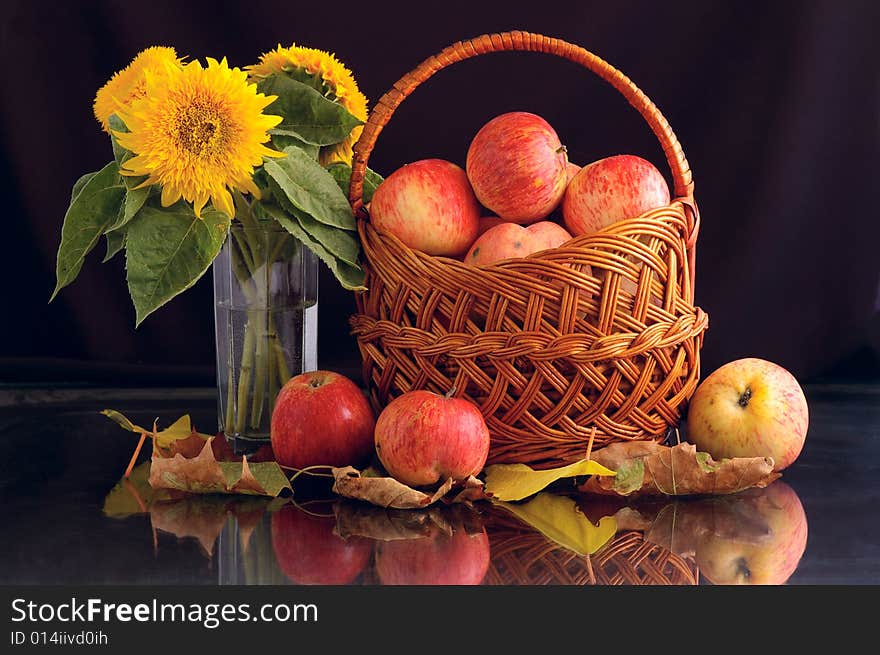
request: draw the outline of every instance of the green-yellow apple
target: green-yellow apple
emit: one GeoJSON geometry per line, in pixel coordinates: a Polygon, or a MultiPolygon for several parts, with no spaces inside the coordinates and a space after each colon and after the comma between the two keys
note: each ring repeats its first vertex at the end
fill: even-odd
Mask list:
{"type": "Polygon", "coordinates": [[[484,419],[478,408],[466,399],[447,397],[424,390],[418,390],[405,393],[391,401],[380,413],[375,426],[375,448],[381,463],[392,477],[410,486],[427,486],[449,478],[462,480],[481,471],[487,459],[490,442],[489,432],[484,419]]]}
{"type": "Polygon", "coordinates": [[[512,112],[497,116],[482,127],[471,142],[467,155],[466,166],[467,175],[479,201],[487,208],[505,220],[517,223],[528,224],[545,218],[555,209],[561,200],[567,184],[567,158],[566,151],[553,127],[540,116],[526,112],[512,112]]]}
{"type": "Polygon", "coordinates": [[[670,201],[669,188],[663,176],[650,162],[633,155],[618,155],[596,161],[582,168],[569,182],[562,203],[563,216],[566,227],[575,236],[590,234],[621,220],[638,216],[649,210],[668,205],[670,201]]]}
{"type": "Polygon", "coordinates": [[[541,221],[527,226],[504,222],[489,229],[475,240],[464,259],[465,263],[476,266],[485,265],[501,260],[511,258],[524,257],[535,252],[557,247],[571,239],[571,235],[558,224],[548,221],[541,221]]]}
{"type": "Polygon", "coordinates": [[[465,173],[459,166],[441,159],[424,159],[401,167],[388,176],[376,189],[370,205],[370,220],[378,232],[392,234],[408,246],[431,255],[456,256],[463,254],[476,238],[480,213],[479,205],[465,173]]]}
{"type": "Polygon", "coordinates": [[[698,450],[708,452],[716,459],[735,457],[773,457],[775,471],[785,469],[799,456],[805,441],[809,422],[807,402],[803,391],[794,376],[781,366],[759,358],[746,358],[730,362],[720,367],[700,383],[690,401],[687,417],[687,439],[696,445],[698,450]]]}
{"type": "Polygon", "coordinates": [[[722,498],[718,508],[729,514],[732,510],[739,518],[735,521],[715,521],[713,527],[700,535],[696,548],[696,561],[704,577],[712,583],[721,585],[744,584],[783,584],[789,579],[797,567],[806,547],[808,532],[807,517],[799,498],[791,487],[777,480],[765,489],[750,489],[730,497],[722,498]],[[742,531],[732,530],[737,526],[743,527],[742,531]]]}

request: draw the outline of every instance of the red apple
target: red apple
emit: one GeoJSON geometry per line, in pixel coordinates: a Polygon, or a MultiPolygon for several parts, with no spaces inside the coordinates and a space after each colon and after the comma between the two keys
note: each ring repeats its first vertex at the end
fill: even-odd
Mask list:
{"type": "Polygon", "coordinates": [[[277,462],[283,466],[298,468],[316,465],[343,466],[364,464],[372,457],[373,447],[374,414],[366,397],[355,383],[343,375],[330,371],[312,371],[292,377],[279,391],[271,418],[271,443],[277,462]]]}
{"type": "Polygon", "coordinates": [[[374,192],[370,207],[370,215],[373,226],[380,232],[392,234],[408,246],[431,255],[455,256],[464,253],[476,237],[481,210],[464,171],[453,163],[438,159],[425,159],[403,166],[387,177],[374,192]]]}
{"type": "Polygon", "coordinates": [[[504,220],[496,216],[481,216],[478,222],[477,238],[493,227],[506,223],[504,220]]]}
{"type": "Polygon", "coordinates": [[[792,374],[774,363],[759,358],[745,358],[723,365],[701,382],[690,400],[687,419],[687,439],[696,445],[698,450],[708,452],[716,459],[735,457],[773,457],[775,471],[786,469],[799,455],[805,442],[809,420],[807,402],[802,389],[792,374]]]}
{"type": "Polygon", "coordinates": [[[446,397],[424,390],[406,392],[388,404],[378,417],[375,430],[375,448],[381,462],[390,475],[399,481],[412,486],[431,485],[449,477],[462,480],[481,471],[487,459],[490,442],[489,432],[484,419],[477,407],[465,399],[446,397]]]}
{"type": "Polygon", "coordinates": [[[562,204],[564,222],[573,235],[591,234],[620,220],[638,216],[647,211],[670,204],[670,196],[667,184],[661,173],[648,161],[634,155],[618,155],[594,162],[584,167],[568,184],[562,204]]]}
{"type": "Polygon", "coordinates": [[[422,538],[385,541],[377,544],[375,567],[381,583],[387,585],[479,585],[485,577],[490,563],[490,543],[486,530],[471,534],[458,527],[451,535],[437,529],[430,535],[422,538]]]}
{"type": "Polygon", "coordinates": [[[464,261],[475,266],[486,265],[503,259],[526,256],[535,252],[557,247],[572,238],[566,230],[557,224],[547,221],[541,221],[528,226],[523,226],[513,223],[503,223],[491,228],[477,239],[471,247],[464,261]]]}
{"type": "Polygon", "coordinates": [[[573,178],[583,169],[579,166],[569,161],[566,166],[566,171],[567,183],[570,183],[573,178]]]}
{"type": "Polygon", "coordinates": [[[334,531],[336,520],[332,517],[322,517],[311,515],[292,505],[287,505],[272,515],[271,524],[272,543],[277,563],[286,576],[293,582],[299,584],[338,585],[350,583],[356,578],[369,562],[374,547],[371,541],[360,537],[340,538],[334,531]]]}
{"type": "Polygon", "coordinates": [[[468,151],[466,165],[467,175],[480,202],[504,220],[525,224],[545,218],[559,203],[565,191],[567,180],[566,170],[567,160],[566,152],[553,128],[542,117],[526,112],[513,112],[500,115],[484,125],[472,140],[468,151]]]}

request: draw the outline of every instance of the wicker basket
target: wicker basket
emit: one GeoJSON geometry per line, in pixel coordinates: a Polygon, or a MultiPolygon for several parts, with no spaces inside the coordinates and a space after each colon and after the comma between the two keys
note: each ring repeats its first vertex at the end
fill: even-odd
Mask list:
{"type": "Polygon", "coordinates": [[[362,356],[364,377],[377,410],[405,391],[425,389],[467,397],[482,409],[492,436],[489,463],[520,462],[543,468],[583,457],[592,427],[596,428],[594,448],[619,440],[660,439],[673,424],[699,381],[699,354],[708,319],[693,303],[696,240],[700,223],[690,170],[677,139],[657,108],[626,76],[590,52],[561,40],[524,32],[485,35],[451,45],[404,76],[377,102],[355,148],[350,194],[364,251],[368,290],[357,297],[358,313],[350,321],[362,356]],[[640,113],[660,141],[672,172],[675,197],[669,205],[615,224],[593,235],[577,237],[556,249],[479,268],[410,249],[393,236],[380,234],[372,226],[362,199],[364,172],[378,137],[403,99],[442,68],[474,56],[501,51],[534,51],[555,55],[582,65],[615,87],[640,113]]]}

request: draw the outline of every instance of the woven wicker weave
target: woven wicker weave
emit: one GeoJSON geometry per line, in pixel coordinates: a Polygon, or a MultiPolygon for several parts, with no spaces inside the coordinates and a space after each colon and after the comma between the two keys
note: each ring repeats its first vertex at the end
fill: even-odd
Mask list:
{"type": "Polygon", "coordinates": [[[706,314],[693,305],[695,250],[699,221],[690,170],[676,137],[656,107],[625,75],[588,51],[561,40],[524,32],[486,35],[451,45],[403,77],[378,101],[355,148],[350,195],[364,249],[368,291],[357,295],[358,314],[350,321],[362,356],[364,377],[377,410],[405,391],[425,389],[467,397],[482,409],[492,436],[489,463],[522,462],[538,466],[554,465],[583,457],[592,426],[596,428],[595,448],[620,440],[660,439],[676,423],[699,378],[699,352],[708,322],[706,314]],[[675,197],[669,205],[615,224],[594,235],[578,237],[556,249],[479,268],[449,258],[435,257],[410,249],[393,236],[380,234],[372,226],[362,200],[364,172],[380,132],[405,98],[440,69],[468,58],[492,52],[517,50],[543,52],[577,62],[615,87],[640,113],[660,141],[672,173],[675,197]]]}
{"type": "Polygon", "coordinates": [[[555,544],[536,532],[524,532],[513,527],[508,530],[494,528],[490,531],[491,547],[491,564],[483,584],[554,585],[699,585],[699,571],[695,564],[658,545],[646,541],[641,533],[636,531],[621,532],[592,556],[581,556],[555,544]]]}

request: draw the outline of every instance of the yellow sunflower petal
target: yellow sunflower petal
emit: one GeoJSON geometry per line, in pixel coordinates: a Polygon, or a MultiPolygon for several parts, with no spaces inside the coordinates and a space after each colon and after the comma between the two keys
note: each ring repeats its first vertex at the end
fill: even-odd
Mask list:
{"type": "Polygon", "coordinates": [[[127,67],[115,73],[107,83],[99,89],[95,97],[93,107],[95,116],[104,131],[109,133],[109,117],[123,108],[129,107],[134,101],[144,96],[148,74],[160,74],[170,66],[179,68],[180,62],[174,49],[169,47],[154,46],[146,49],[139,53],[127,67]]]}
{"type": "Polygon", "coordinates": [[[279,122],[281,117],[264,114],[265,97],[239,68],[230,68],[225,60],[208,59],[205,68],[197,60],[162,75],[146,75],[146,93],[123,112],[124,117],[137,116],[127,132],[116,135],[120,144],[135,155],[125,163],[123,174],[148,175],[151,182],[162,186],[162,202],[181,198],[192,203],[197,217],[210,199],[218,210],[234,215],[230,191],[252,189],[254,168],[267,156],[284,156],[262,145],[271,140],[266,131],[279,122]]]}

